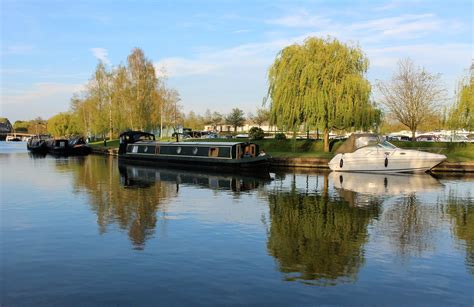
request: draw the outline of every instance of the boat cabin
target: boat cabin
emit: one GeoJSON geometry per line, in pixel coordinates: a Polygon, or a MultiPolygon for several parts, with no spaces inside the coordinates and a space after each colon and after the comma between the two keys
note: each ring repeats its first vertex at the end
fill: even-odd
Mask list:
{"type": "Polygon", "coordinates": [[[253,158],[259,156],[259,146],[253,143],[239,142],[154,142],[155,137],[151,134],[142,132],[131,131],[123,133],[120,137],[120,142],[119,155],[136,156],[142,156],[144,159],[147,156],[156,156],[173,158],[177,157],[227,159],[232,159],[236,160],[248,158],[253,158]]]}
{"type": "Polygon", "coordinates": [[[184,157],[226,159],[240,159],[256,157],[258,154],[258,145],[249,143],[237,142],[233,143],[227,142],[147,142],[140,141],[135,143],[129,144],[126,148],[126,154],[153,155],[174,157],[184,157]]]}

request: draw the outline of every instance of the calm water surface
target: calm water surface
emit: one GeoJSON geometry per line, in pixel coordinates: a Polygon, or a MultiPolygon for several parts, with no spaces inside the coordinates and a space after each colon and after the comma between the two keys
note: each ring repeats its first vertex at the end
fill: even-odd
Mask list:
{"type": "Polygon", "coordinates": [[[263,177],[257,178],[120,165],[115,158],[98,156],[75,158],[35,157],[26,152],[25,143],[0,143],[1,199],[1,248],[0,305],[5,306],[30,305],[247,305],[460,305],[472,306],[474,302],[474,177],[449,177],[346,174],[294,171],[274,171],[273,180],[263,177]]]}

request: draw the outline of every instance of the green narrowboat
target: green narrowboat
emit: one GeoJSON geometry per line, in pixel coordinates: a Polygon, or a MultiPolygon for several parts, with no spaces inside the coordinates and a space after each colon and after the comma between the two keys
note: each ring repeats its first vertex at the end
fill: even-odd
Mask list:
{"type": "Polygon", "coordinates": [[[120,134],[119,159],[144,163],[152,163],[165,166],[173,166],[194,169],[235,170],[250,171],[252,172],[264,169],[268,170],[269,164],[269,156],[259,150],[258,144],[245,142],[156,142],[153,134],[137,131],[130,131],[120,134]]]}

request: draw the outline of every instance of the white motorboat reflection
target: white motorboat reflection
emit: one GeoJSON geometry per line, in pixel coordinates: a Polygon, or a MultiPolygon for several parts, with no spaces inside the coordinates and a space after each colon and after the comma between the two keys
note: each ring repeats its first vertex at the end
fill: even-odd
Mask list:
{"type": "Polygon", "coordinates": [[[416,150],[401,149],[386,141],[382,137],[375,134],[352,134],[347,141],[338,148],[336,156],[328,163],[331,170],[341,172],[360,172],[383,173],[416,172],[426,172],[446,159],[446,155],[432,153],[416,150]]]}
{"type": "Polygon", "coordinates": [[[432,176],[428,174],[379,174],[357,173],[349,173],[331,172],[329,175],[329,179],[336,189],[347,190],[359,193],[382,196],[389,196],[407,194],[419,192],[423,192],[435,190],[441,188],[442,184],[432,176]]]}

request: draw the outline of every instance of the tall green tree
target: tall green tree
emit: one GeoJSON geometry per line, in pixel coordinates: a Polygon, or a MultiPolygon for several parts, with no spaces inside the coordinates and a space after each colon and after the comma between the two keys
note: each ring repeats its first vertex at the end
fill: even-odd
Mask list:
{"type": "Polygon", "coordinates": [[[233,108],[231,112],[227,115],[225,119],[226,123],[233,126],[234,127],[234,131],[237,131],[237,127],[243,126],[245,122],[244,112],[241,110],[237,108],[233,108]]]}
{"type": "Polygon", "coordinates": [[[459,88],[456,97],[456,101],[452,108],[450,112],[448,121],[450,128],[455,129],[461,128],[470,131],[474,131],[474,62],[470,69],[470,75],[459,82],[459,88]]]}
{"type": "Polygon", "coordinates": [[[138,48],[134,48],[126,60],[128,64],[127,69],[129,76],[130,86],[130,102],[133,106],[133,110],[130,116],[132,127],[142,130],[148,130],[155,127],[156,123],[152,123],[151,114],[155,111],[154,96],[158,82],[152,62],[146,58],[143,51],[138,48]]]}
{"type": "Polygon", "coordinates": [[[74,116],[69,112],[64,112],[55,115],[48,120],[47,128],[49,133],[54,136],[69,136],[80,133],[80,129],[74,116]]]}
{"type": "Polygon", "coordinates": [[[346,45],[333,38],[323,39],[312,37],[305,40],[302,45],[295,44],[287,47],[280,51],[269,70],[268,77],[269,85],[267,98],[270,102],[271,123],[285,130],[296,131],[303,127],[307,129],[312,128],[324,129],[324,150],[329,152],[329,130],[333,129],[362,128],[368,128],[373,125],[380,113],[376,109],[369,99],[371,87],[366,77],[368,66],[368,59],[359,47],[346,45]]]}

